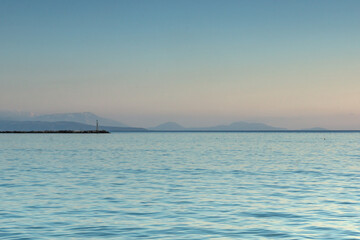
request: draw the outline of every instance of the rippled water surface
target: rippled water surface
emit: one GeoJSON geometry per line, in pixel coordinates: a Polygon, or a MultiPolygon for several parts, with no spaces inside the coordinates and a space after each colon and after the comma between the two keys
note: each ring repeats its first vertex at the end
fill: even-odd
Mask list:
{"type": "Polygon", "coordinates": [[[360,133],[114,133],[109,135],[0,134],[0,239],[202,239],[360,239],[360,133]]]}

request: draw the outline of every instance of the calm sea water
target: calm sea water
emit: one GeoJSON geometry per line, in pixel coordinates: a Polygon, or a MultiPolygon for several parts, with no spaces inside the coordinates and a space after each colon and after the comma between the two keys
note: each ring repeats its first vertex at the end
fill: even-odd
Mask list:
{"type": "Polygon", "coordinates": [[[0,135],[0,239],[200,239],[360,239],[360,133],[114,133],[109,135],[82,135],[30,134],[0,135]]]}

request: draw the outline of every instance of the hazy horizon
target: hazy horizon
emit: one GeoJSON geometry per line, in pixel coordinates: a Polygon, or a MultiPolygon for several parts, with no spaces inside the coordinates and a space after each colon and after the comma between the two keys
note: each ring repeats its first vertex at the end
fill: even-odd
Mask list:
{"type": "MultiPolygon", "coordinates": [[[[167,122],[174,122],[186,128],[209,127],[220,125],[228,125],[232,123],[238,122],[261,123],[269,125],[273,127],[285,128],[289,130],[297,130],[320,127],[321,128],[325,128],[329,130],[360,130],[359,124],[360,120],[360,115],[348,114],[350,115],[316,116],[302,116],[276,117],[278,118],[270,117],[265,117],[234,119],[229,119],[223,116],[208,116],[208,118],[198,118],[197,121],[193,121],[193,116],[181,116],[164,118],[160,120],[157,118],[151,119],[147,119],[143,117],[137,117],[138,121],[133,121],[132,115],[130,118],[123,117],[117,118],[111,115],[105,116],[90,112],[50,112],[44,113],[26,112],[18,111],[0,110],[0,119],[8,113],[8,117],[10,116],[14,117],[15,116],[10,114],[18,114],[18,116],[29,117],[34,117],[51,114],[93,113],[93,114],[113,120],[117,121],[128,126],[133,127],[151,128],[167,122]],[[340,123],[347,122],[347,127],[343,127],[340,123]]],[[[101,119],[99,124],[102,125],[101,119]]]]}
{"type": "Polygon", "coordinates": [[[355,0],[339,1],[283,1],[277,0],[217,1],[205,0],[185,1],[39,1],[21,1],[0,0],[0,29],[2,33],[0,61],[0,110],[33,112],[39,114],[73,112],[90,112],[125,123],[131,126],[151,127],[164,122],[173,121],[187,127],[202,127],[239,121],[262,122],[273,126],[294,129],[321,127],[332,129],[360,129],[360,31],[360,2],[355,0]]]}

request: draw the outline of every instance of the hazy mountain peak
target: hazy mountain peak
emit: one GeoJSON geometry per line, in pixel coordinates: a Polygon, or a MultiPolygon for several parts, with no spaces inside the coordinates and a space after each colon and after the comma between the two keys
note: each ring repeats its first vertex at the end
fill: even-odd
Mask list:
{"type": "Polygon", "coordinates": [[[34,118],[34,120],[41,121],[47,121],[51,122],[58,121],[66,121],[82,123],[91,125],[95,125],[97,119],[99,122],[100,126],[107,126],[122,127],[126,127],[128,126],[120,122],[98,116],[97,115],[90,112],[76,112],[74,113],[61,113],[51,114],[41,115],[34,118]]]}
{"type": "Polygon", "coordinates": [[[155,130],[166,131],[174,131],[185,130],[185,128],[177,123],[175,122],[168,122],[161,124],[155,127],[149,129],[155,130]]]}
{"type": "Polygon", "coordinates": [[[228,125],[221,125],[209,127],[191,128],[185,128],[182,126],[175,122],[168,122],[164,123],[152,128],[150,128],[151,130],[166,131],[265,131],[280,130],[284,130],[284,128],[278,128],[274,127],[261,123],[252,123],[241,121],[237,121],[239,122],[235,122],[228,125]]]}
{"type": "Polygon", "coordinates": [[[128,127],[128,126],[120,122],[98,116],[96,114],[89,112],[83,112],[63,113],[59,113],[39,115],[35,114],[31,112],[11,111],[0,111],[0,120],[7,121],[38,121],[53,122],[64,121],[81,123],[91,125],[95,125],[98,119],[100,126],[128,127]]]}

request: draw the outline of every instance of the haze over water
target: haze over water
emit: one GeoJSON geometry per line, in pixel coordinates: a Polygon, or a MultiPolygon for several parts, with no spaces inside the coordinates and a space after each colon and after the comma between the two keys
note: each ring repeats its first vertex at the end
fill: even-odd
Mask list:
{"type": "Polygon", "coordinates": [[[108,135],[0,135],[0,238],[5,239],[204,239],[356,239],[360,237],[360,133],[115,133],[108,135]]]}

